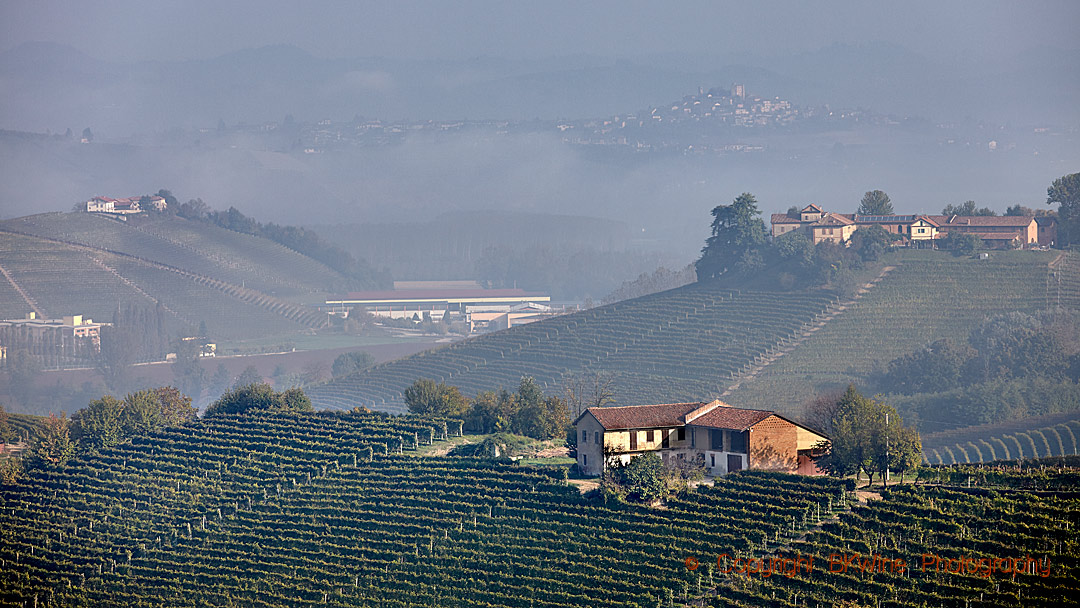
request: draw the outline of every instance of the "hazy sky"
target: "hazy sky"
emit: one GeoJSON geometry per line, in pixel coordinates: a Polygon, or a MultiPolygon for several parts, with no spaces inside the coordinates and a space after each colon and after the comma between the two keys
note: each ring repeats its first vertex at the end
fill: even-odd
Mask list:
{"type": "Polygon", "coordinates": [[[758,54],[797,52],[842,43],[889,41],[932,56],[984,59],[1042,45],[1073,49],[1080,47],[1075,31],[1080,23],[1080,2],[1073,0],[1039,1],[1010,0],[886,2],[851,0],[808,2],[689,1],[672,3],[636,0],[586,2],[558,0],[535,2],[464,0],[319,1],[251,0],[242,3],[217,0],[4,0],[0,5],[0,50],[33,40],[67,43],[95,57],[113,60],[206,58],[239,49],[280,43],[293,44],[322,57],[357,57],[378,56],[411,58],[542,57],[582,53],[605,56],[628,56],[672,52],[720,54],[748,51],[758,54]]]}

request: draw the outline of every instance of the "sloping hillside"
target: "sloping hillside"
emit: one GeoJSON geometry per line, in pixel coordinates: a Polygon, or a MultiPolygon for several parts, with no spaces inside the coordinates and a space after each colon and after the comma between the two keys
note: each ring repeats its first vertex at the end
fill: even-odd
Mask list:
{"type": "Polygon", "coordinates": [[[309,393],[316,406],[348,409],[359,403],[392,411],[403,410],[403,390],[421,376],[456,384],[467,394],[517,385],[522,375],[531,375],[548,390],[560,390],[566,375],[604,373],[612,377],[618,403],[671,402],[715,398],[743,368],[822,315],[837,299],[829,292],[792,293],[730,290],[714,284],[697,284],[483,336],[380,366],[345,379],[311,389],[309,393]]]}
{"type": "Polygon", "coordinates": [[[0,230],[42,237],[66,243],[83,245],[162,264],[281,297],[303,296],[311,293],[340,290],[348,286],[347,278],[323,264],[267,239],[239,233],[206,223],[196,222],[173,216],[136,216],[125,222],[94,214],[80,213],[47,213],[0,222],[0,230]]]}
{"type": "Polygon", "coordinates": [[[1054,252],[995,252],[989,261],[958,258],[942,252],[916,251],[891,254],[885,263],[893,267],[854,301],[841,304],[830,292],[739,291],[714,284],[697,284],[481,337],[391,363],[310,390],[311,397],[319,408],[350,408],[358,404],[394,411],[403,410],[402,390],[420,376],[445,381],[469,393],[516,385],[522,375],[533,375],[547,390],[560,390],[567,376],[604,372],[612,378],[618,404],[712,400],[737,383],[738,388],[724,398],[734,404],[797,413],[803,403],[818,392],[853,381],[862,385],[873,372],[897,357],[942,337],[965,339],[971,328],[989,314],[1018,310],[1032,312],[1060,302],[1071,307],[1080,304],[1076,260],[1054,252]]]}
{"type": "Polygon", "coordinates": [[[954,257],[943,252],[912,251],[895,254],[889,260],[896,268],[860,299],[755,376],[742,382],[729,397],[731,402],[750,407],[774,407],[790,411],[822,391],[843,387],[851,381],[862,385],[873,372],[884,368],[891,360],[945,337],[964,343],[973,328],[989,315],[1014,311],[1032,313],[1054,305],[1080,307],[1080,291],[1077,287],[1078,267],[1073,256],[1064,257],[1062,253],[1021,251],[994,252],[988,260],[954,257]]]}
{"type": "Polygon", "coordinates": [[[687,556],[700,556],[703,563],[721,553],[744,554],[798,534],[845,503],[843,481],[747,471],[669,501],[664,509],[590,500],[565,481],[566,469],[522,466],[472,458],[412,456],[412,448],[448,437],[446,421],[355,412],[227,417],[203,419],[73,460],[65,469],[35,472],[20,485],[0,489],[0,605],[11,606],[368,606],[635,607],[656,606],[656,597],[684,597],[702,584],[684,565],[687,556]]]}
{"type": "Polygon", "coordinates": [[[322,325],[325,319],[311,310],[271,294],[318,299],[321,282],[345,281],[341,276],[317,262],[268,241],[173,218],[136,226],[84,214],[50,214],[0,222],[0,318],[21,318],[30,310],[50,319],[78,313],[100,321],[110,321],[117,307],[132,304],[163,307],[170,333],[189,332],[204,322],[213,338],[222,339],[279,334],[322,325]]]}

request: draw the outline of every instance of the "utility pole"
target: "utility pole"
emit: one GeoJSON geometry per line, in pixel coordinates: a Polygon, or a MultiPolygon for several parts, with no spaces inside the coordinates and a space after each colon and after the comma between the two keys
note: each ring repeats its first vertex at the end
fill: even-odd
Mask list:
{"type": "Polygon", "coordinates": [[[885,416],[886,427],[885,431],[886,435],[885,442],[886,440],[886,460],[885,481],[884,485],[886,486],[890,478],[889,461],[889,415],[887,412],[885,416]]]}

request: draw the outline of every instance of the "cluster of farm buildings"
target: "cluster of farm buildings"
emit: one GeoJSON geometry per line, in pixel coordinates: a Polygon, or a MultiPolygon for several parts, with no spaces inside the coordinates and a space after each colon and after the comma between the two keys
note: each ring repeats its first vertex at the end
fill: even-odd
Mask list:
{"type": "Polygon", "coordinates": [[[119,215],[121,216],[140,213],[150,209],[157,211],[166,211],[167,203],[163,197],[156,195],[136,196],[124,198],[113,198],[101,196],[96,196],[85,202],[87,212],[119,215]]]}
{"type": "Polygon", "coordinates": [[[1045,247],[1053,245],[1056,239],[1057,227],[1055,217],[928,215],[866,215],[827,212],[814,203],[803,208],[797,216],[786,214],[773,214],[771,218],[771,233],[774,238],[791,232],[800,232],[809,238],[815,245],[822,242],[845,243],[859,227],[878,226],[895,235],[903,246],[934,248],[940,240],[952,234],[974,234],[989,248],[1045,247]]]}

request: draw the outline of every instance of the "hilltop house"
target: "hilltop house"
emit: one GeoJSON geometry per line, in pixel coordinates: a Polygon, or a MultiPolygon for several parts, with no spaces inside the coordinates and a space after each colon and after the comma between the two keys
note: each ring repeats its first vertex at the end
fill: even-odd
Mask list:
{"type": "Polygon", "coordinates": [[[633,456],[655,451],[664,459],[695,460],[704,465],[711,476],[746,469],[761,469],[813,475],[820,474],[812,459],[820,450],[819,444],[829,440],[823,435],[771,411],[737,408],[717,400],[708,402],[587,408],[574,422],[577,435],[578,468],[586,475],[599,475],[611,461],[629,462],[633,456]]]}
{"type": "Polygon", "coordinates": [[[167,207],[167,203],[163,197],[156,195],[150,196],[137,196],[117,199],[101,196],[94,197],[85,203],[87,213],[101,213],[125,215],[144,212],[143,205],[158,211],[164,211],[167,207]]]}
{"type": "Polygon", "coordinates": [[[971,233],[979,236],[987,247],[995,248],[1024,247],[1052,244],[1056,238],[1056,220],[1051,217],[1036,218],[1023,216],[866,215],[825,212],[819,205],[811,204],[802,209],[798,218],[788,214],[773,214],[771,218],[771,235],[775,237],[799,230],[815,244],[827,241],[837,243],[845,243],[858,228],[875,225],[899,237],[902,244],[919,247],[934,247],[937,240],[947,237],[951,233],[971,233]]]}

